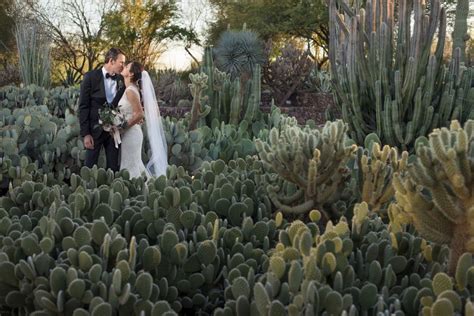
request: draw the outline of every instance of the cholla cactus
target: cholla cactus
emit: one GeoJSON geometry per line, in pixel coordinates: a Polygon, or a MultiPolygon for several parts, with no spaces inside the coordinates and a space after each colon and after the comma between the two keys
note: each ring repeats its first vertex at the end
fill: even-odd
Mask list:
{"type": "Polygon", "coordinates": [[[347,126],[341,120],[334,122],[327,122],[322,131],[308,127],[302,128],[295,126],[284,126],[280,132],[274,128],[270,132],[269,144],[257,139],[256,147],[263,162],[274,170],[284,179],[299,186],[294,196],[280,199],[278,195],[279,187],[270,185],[268,191],[273,203],[281,210],[286,213],[301,214],[308,212],[315,207],[319,210],[329,219],[329,213],[323,209],[324,204],[336,202],[346,185],[346,163],[353,155],[356,149],[356,145],[346,145],[346,137],[347,126]],[[292,204],[304,197],[305,203],[296,206],[292,204]]]}
{"type": "MultiPolygon", "coordinates": [[[[359,147],[357,154],[357,161],[358,167],[356,170],[356,186],[360,193],[360,198],[362,202],[366,202],[372,212],[380,212],[384,213],[388,204],[393,200],[395,191],[392,185],[393,173],[401,171],[406,168],[408,161],[408,153],[404,152],[400,156],[396,148],[385,145],[381,148],[378,141],[373,143],[368,146],[367,142],[370,137],[366,137],[366,149],[359,147]]],[[[375,136],[374,133],[368,136],[375,136]]]]}
{"type": "Polygon", "coordinates": [[[450,128],[435,129],[429,136],[429,142],[425,139],[420,139],[417,148],[417,160],[408,166],[407,172],[396,173],[394,180],[395,194],[398,204],[391,209],[392,219],[404,222],[411,222],[424,238],[437,243],[450,245],[449,273],[453,273],[460,255],[466,252],[474,252],[474,121],[470,120],[464,124],[464,130],[456,120],[452,122],[450,128]]]}
{"type": "Polygon", "coordinates": [[[191,118],[189,126],[189,130],[194,130],[198,127],[199,121],[207,115],[208,115],[211,109],[209,106],[205,106],[203,110],[201,111],[202,96],[202,92],[207,88],[207,84],[208,76],[202,72],[197,74],[190,74],[190,78],[191,84],[189,84],[193,98],[192,105],[191,118]]]}

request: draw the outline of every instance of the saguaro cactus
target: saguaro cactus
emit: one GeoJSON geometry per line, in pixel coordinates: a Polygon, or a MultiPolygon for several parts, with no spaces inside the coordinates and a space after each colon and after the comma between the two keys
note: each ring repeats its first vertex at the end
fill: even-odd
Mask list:
{"type": "Polygon", "coordinates": [[[450,252],[449,271],[453,274],[459,257],[465,252],[474,252],[474,121],[470,120],[464,124],[464,130],[456,120],[452,122],[449,130],[445,128],[434,130],[429,136],[429,142],[422,138],[417,145],[417,160],[408,166],[407,172],[396,173],[393,182],[396,191],[395,196],[398,204],[392,210],[392,218],[413,223],[422,236],[431,241],[450,245],[450,252]]]}
{"type": "Polygon", "coordinates": [[[443,63],[443,54],[446,31],[446,10],[440,6],[440,0],[431,0],[429,14],[425,15],[425,5],[423,0],[368,0],[364,9],[356,5],[353,9],[343,0],[330,0],[330,55],[332,76],[338,103],[345,121],[350,124],[350,134],[353,139],[362,144],[366,135],[376,132],[384,144],[411,150],[417,136],[425,136],[430,130],[442,126],[447,126],[451,120],[456,119],[462,122],[474,116],[474,69],[466,69],[461,62],[461,52],[457,48],[448,68],[443,63]],[[437,34],[436,48],[432,53],[437,34]]]}

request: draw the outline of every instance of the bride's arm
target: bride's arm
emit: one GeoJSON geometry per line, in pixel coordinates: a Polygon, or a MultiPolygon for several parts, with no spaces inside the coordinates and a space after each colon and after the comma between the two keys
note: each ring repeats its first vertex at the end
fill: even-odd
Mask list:
{"type": "Polygon", "coordinates": [[[142,106],[140,102],[140,99],[138,94],[133,91],[129,89],[126,90],[126,95],[132,107],[133,112],[132,117],[127,123],[127,127],[131,127],[139,122],[144,118],[144,114],[142,106]]]}

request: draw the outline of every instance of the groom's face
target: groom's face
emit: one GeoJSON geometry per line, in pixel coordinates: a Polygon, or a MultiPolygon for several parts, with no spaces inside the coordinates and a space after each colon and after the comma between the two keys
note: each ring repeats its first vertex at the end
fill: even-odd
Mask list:
{"type": "Polygon", "coordinates": [[[126,60],[125,55],[121,54],[119,54],[116,60],[111,60],[111,67],[113,72],[117,74],[120,74],[122,71],[124,67],[126,60]]]}

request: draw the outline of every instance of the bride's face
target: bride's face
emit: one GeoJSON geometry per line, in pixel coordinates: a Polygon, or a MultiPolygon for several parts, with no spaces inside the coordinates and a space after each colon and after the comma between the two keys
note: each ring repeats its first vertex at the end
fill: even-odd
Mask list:
{"type": "Polygon", "coordinates": [[[124,78],[131,77],[134,75],[130,72],[131,64],[131,63],[127,65],[123,68],[123,70],[121,74],[124,78]]]}

